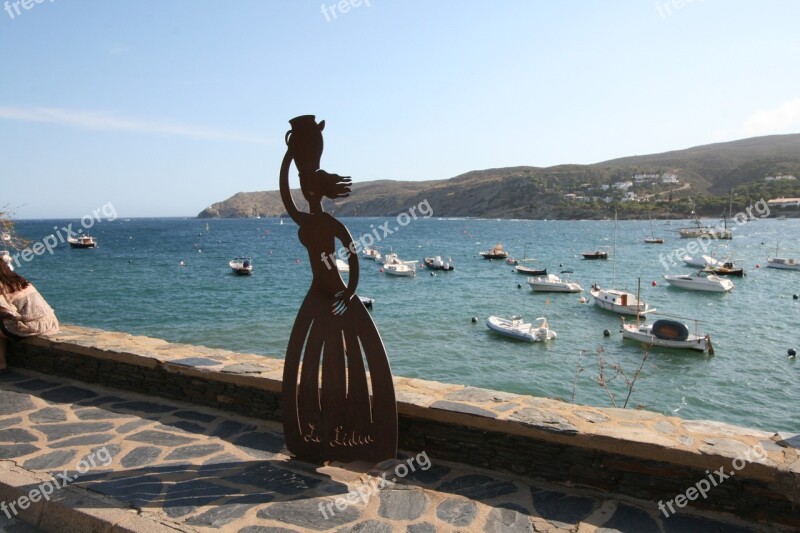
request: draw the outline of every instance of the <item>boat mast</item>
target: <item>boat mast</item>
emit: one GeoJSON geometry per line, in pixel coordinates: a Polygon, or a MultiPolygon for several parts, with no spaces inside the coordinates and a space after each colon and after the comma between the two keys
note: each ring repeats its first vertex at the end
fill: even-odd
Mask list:
{"type": "Polygon", "coordinates": [[[616,287],[615,281],[616,263],[616,257],[617,249],[616,251],[617,239],[617,212],[615,209],[614,239],[613,240],[612,275],[612,288],[616,287]]]}

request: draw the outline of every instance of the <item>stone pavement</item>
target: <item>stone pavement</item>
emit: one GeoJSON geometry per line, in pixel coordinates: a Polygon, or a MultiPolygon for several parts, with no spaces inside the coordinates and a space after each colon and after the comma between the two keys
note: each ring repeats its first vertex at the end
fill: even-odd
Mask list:
{"type": "Polygon", "coordinates": [[[726,522],[734,518],[679,514],[667,519],[652,502],[623,499],[568,487],[550,485],[527,478],[435,460],[419,449],[380,465],[359,464],[316,466],[292,460],[284,448],[280,425],[212,410],[32,373],[11,372],[0,376],[0,504],[0,530],[23,533],[37,531],[3,514],[10,504],[27,507],[17,516],[45,531],[226,531],[246,533],[305,531],[407,532],[418,533],[439,531],[534,532],[731,532],[770,531],[761,525],[726,522]],[[44,494],[50,486],[49,502],[31,503],[19,495],[44,494]]]}

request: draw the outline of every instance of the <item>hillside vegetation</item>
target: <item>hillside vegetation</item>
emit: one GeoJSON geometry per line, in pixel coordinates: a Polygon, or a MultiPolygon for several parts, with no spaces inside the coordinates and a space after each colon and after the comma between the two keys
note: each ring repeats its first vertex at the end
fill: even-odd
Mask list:
{"type": "MultiPolygon", "coordinates": [[[[779,197],[800,197],[800,179],[765,180],[769,176],[800,176],[800,134],[751,138],[656,154],[626,157],[589,165],[560,165],[546,168],[522,166],[474,171],[444,180],[418,182],[382,180],[354,184],[350,197],[325,203],[325,210],[339,216],[393,216],[426,199],[437,217],[519,218],[530,219],[573,219],[610,217],[616,210],[621,218],[684,217],[690,214],[691,208],[687,198],[691,197],[700,215],[719,216],[726,212],[732,190],[734,213],[758,200],[779,197]],[[633,181],[632,186],[620,189],[613,185],[633,181]],[[654,176],[636,181],[634,176],[643,174],[654,176]],[[663,176],[673,176],[676,182],[666,183],[663,176]]],[[[286,215],[278,191],[242,192],[202,210],[198,218],[226,218],[286,215]]],[[[306,207],[298,190],[292,194],[301,209],[306,207]]],[[[795,212],[780,212],[792,216],[795,212]]]]}

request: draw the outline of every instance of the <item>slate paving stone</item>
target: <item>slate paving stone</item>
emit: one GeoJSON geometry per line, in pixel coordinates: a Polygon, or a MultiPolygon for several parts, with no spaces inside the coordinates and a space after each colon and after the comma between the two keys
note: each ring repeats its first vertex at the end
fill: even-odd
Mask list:
{"type": "Polygon", "coordinates": [[[143,466],[153,463],[161,454],[163,449],[151,446],[141,446],[132,450],[123,457],[120,462],[121,465],[126,468],[130,468],[143,466]]]}
{"type": "Polygon", "coordinates": [[[422,490],[413,487],[398,485],[391,488],[380,491],[380,504],[378,513],[381,517],[393,520],[415,520],[421,516],[426,510],[428,506],[429,500],[422,490]]]}
{"type": "Polygon", "coordinates": [[[1,420],[0,421],[0,428],[5,428],[18,425],[22,422],[22,418],[20,417],[13,417],[1,420]]]}
{"type": "Polygon", "coordinates": [[[169,517],[176,518],[194,512],[198,507],[208,505],[217,500],[226,496],[239,493],[241,489],[232,487],[220,485],[203,480],[189,480],[175,483],[167,486],[163,504],[163,510],[169,517]]]}
{"type": "Polygon", "coordinates": [[[33,426],[34,430],[44,433],[49,441],[57,440],[68,437],[84,435],[88,433],[96,433],[108,431],[113,427],[113,424],[108,422],[74,422],[70,423],[64,423],[40,425],[33,426]]]}
{"type": "Polygon", "coordinates": [[[392,526],[388,523],[377,520],[366,520],[368,521],[361,522],[351,527],[342,528],[337,530],[337,533],[392,533],[392,526]]]}
{"type": "Polygon", "coordinates": [[[475,503],[471,501],[448,499],[440,503],[436,510],[436,517],[452,526],[461,527],[469,526],[474,520],[477,515],[477,507],[475,503]]]}
{"type": "Polygon", "coordinates": [[[113,434],[93,434],[91,435],[86,435],[63,440],[49,444],[49,448],[64,448],[74,446],[81,446],[99,444],[103,444],[115,438],[113,434]]]}
{"type": "Polygon", "coordinates": [[[612,517],[600,527],[595,530],[595,533],[625,533],[633,531],[640,533],[660,533],[660,529],[658,524],[649,514],[642,510],[625,504],[620,504],[612,517]]]}
{"type": "Polygon", "coordinates": [[[196,423],[183,420],[184,421],[171,422],[167,424],[163,423],[161,425],[163,430],[177,429],[181,431],[190,433],[199,434],[207,434],[208,428],[200,425],[196,423]]]}
{"type": "Polygon", "coordinates": [[[29,391],[36,391],[53,388],[59,386],[60,384],[56,382],[49,381],[38,379],[32,379],[16,383],[15,383],[14,387],[24,390],[29,391]]]}
{"type": "Polygon", "coordinates": [[[420,466],[417,466],[415,471],[410,473],[403,479],[409,481],[415,481],[427,485],[431,485],[440,481],[444,477],[451,472],[452,469],[448,467],[440,465],[432,465],[426,470],[422,470],[420,466]]]}
{"type": "Polygon", "coordinates": [[[120,402],[125,401],[125,398],[117,396],[107,395],[81,401],[75,404],[86,407],[100,406],[101,405],[120,402]]]}
{"type": "Polygon", "coordinates": [[[564,417],[542,409],[532,407],[520,409],[507,418],[508,420],[518,422],[526,426],[546,431],[560,434],[573,435],[578,433],[578,428],[570,422],[564,417]]]}
{"type": "Polygon", "coordinates": [[[583,520],[591,514],[596,505],[596,501],[587,497],[574,496],[559,492],[531,488],[534,508],[543,519],[553,522],[557,522],[558,527],[572,526],[583,520]]]}
{"type": "Polygon", "coordinates": [[[461,413],[491,418],[497,418],[497,416],[494,412],[467,404],[445,400],[438,400],[429,406],[433,409],[437,409],[461,413]]]}
{"type": "Polygon", "coordinates": [[[262,492],[258,492],[251,494],[246,494],[242,496],[235,497],[230,499],[229,503],[234,504],[242,504],[250,506],[263,504],[271,502],[275,499],[275,495],[262,492]]]}
{"type": "Polygon", "coordinates": [[[203,462],[203,466],[211,468],[217,465],[224,464],[243,464],[240,458],[232,454],[228,453],[224,453],[210,458],[203,462]]]}
{"type": "Polygon", "coordinates": [[[289,529],[277,527],[267,526],[246,526],[238,531],[238,533],[297,533],[296,530],[289,529]]]}
{"type": "Polygon", "coordinates": [[[218,425],[210,435],[224,439],[225,439],[244,432],[251,432],[255,430],[256,426],[248,424],[244,424],[236,421],[229,420],[225,420],[218,425]]]}
{"type": "Polygon", "coordinates": [[[197,412],[193,411],[181,410],[172,414],[177,417],[196,421],[200,422],[204,422],[208,423],[216,419],[218,417],[207,414],[197,412]]]}
{"type": "Polygon", "coordinates": [[[135,507],[147,507],[150,503],[160,499],[163,486],[163,482],[157,477],[153,475],[133,475],[124,478],[92,483],[86,483],[87,479],[94,479],[99,476],[88,476],[81,484],[88,487],[90,489],[115,498],[135,507]]]}
{"type": "Polygon", "coordinates": [[[116,412],[97,408],[98,407],[90,407],[85,409],[75,410],[73,412],[78,419],[83,420],[102,420],[111,419],[130,418],[131,415],[116,412]]]}
{"type": "Polygon", "coordinates": [[[280,468],[269,462],[264,462],[237,474],[222,479],[234,484],[246,484],[271,493],[276,493],[286,496],[300,494],[305,491],[316,488],[321,482],[320,478],[310,477],[280,468]]]}
{"type": "Polygon", "coordinates": [[[9,391],[2,390],[0,393],[0,416],[17,414],[36,408],[29,397],[25,394],[9,391]]]}
{"type": "Polygon", "coordinates": [[[20,457],[39,451],[39,448],[31,444],[26,443],[22,444],[0,445],[0,459],[8,459],[20,457]]]}
{"type": "Polygon", "coordinates": [[[518,487],[509,481],[501,480],[496,480],[488,476],[477,474],[468,474],[457,478],[451,481],[443,483],[437,487],[438,491],[456,494],[477,500],[484,500],[507,495],[512,494],[518,491],[518,487]]]}
{"type": "Polygon", "coordinates": [[[18,381],[27,380],[31,378],[27,375],[21,374],[13,370],[9,370],[4,373],[0,373],[0,382],[5,383],[13,383],[18,381]]]}
{"type": "Polygon", "coordinates": [[[174,411],[176,408],[171,406],[158,403],[142,401],[129,401],[125,402],[117,403],[111,405],[111,409],[117,409],[121,410],[134,411],[140,414],[162,414],[174,411]]]}
{"type": "Polygon", "coordinates": [[[436,528],[434,525],[427,522],[423,522],[421,523],[408,525],[406,529],[406,533],[436,533],[436,528]]]}
{"type": "Polygon", "coordinates": [[[38,442],[38,437],[23,429],[19,428],[12,428],[10,429],[4,429],[0,430],[0,442],[22,443],[29,442],[38,442]]]}
{"type": "Polygon", "coordinates": [[[222,504],[211,509],[199,515],[193,516],[184,522],[189,525],[204,527],[208,527],[218,529],[242,517],[251,507],[250,505],[240,504],[222,504]]]}
{"type": "Polygon", "coordinates": [[[271,459],[284,448],[284,439],[282,435],[265,432],[254,432],[243,435],[232,442],[246,453],[256,458],[267,459],[271,459]]]}
{"type": "Polygon", "coordinates": [[[26,460],[23,464],[23,468],[30,470],[46,470],[60,467],[72,461],[76,455],[77,452],[73,450],[59,450],[26,460]]]}
{"type": "Polygon", "coordinates": [[[184,366],[197,367],[203,367],[220,365],[221,363],[218,361],[211,359],[199,357],[191,357],[187,358],[168,361],[171,363],[180,365],[184,366]]]}
{"type": "Polygon", "coordinates": [[[117,444],[108,444],[106,445],[96,447],[90,450],[90,452],[82,457],[81,460],[86,460],[88,464],[92,464],[91,459],[94,456],[94,462],[96,465],[110,459],[112,463],[121,450],[121,445],[117,444]]]}
{"type": "Polygon", "coordinates": [[[533,532],[534,530],[530,517],[525,511],[517,506],[514,506],[518,508],[507,508],[497,507],[492,509],[487,516],[483,531],[486,533],[514,533],[533,532]]]}
{"type": "Polygon", "coordinates": [[[361,511],[354,506],[346,507],[341,511],[333,505],[332,510],[326,505],[333,504],[333,500],[305,499],[293,501],[273,503],[257,512],[257,517],[266,520],[273,520],[296,526],[303,529],[308,529],[319,531],[330,529],[356,521],[361,517],[361,511]],[[320,510],[320,502],[325,508],[325,516],[320,510]]]}
{"type": "Polygon", "coordinates": [[[45,423],[62,422],[67,420],[67,414],[62,408],[52,407],[46,407],[28,415],[29,420],[34,423],[45,423]]]}
{"type": "Polygon", "coordinates": [[[174,446],[178,446],[192,442],[194,442],[194,439],[180,435],[152,430],[145,430],[127,437],[126,439],[161,446],[165,446],[169,447],[174,446]]]}
{"type": "Polygon", "coordinates": [[[49,390],[39,395],[43,399],[49,402],[56,403],[75,403],[81,400],[97,397],[98,394],[90,390],[73,386],[63,386],[58,388],[49,390]]]}
{"type": "Polygon", "coordinates": [[[223,448],[222,444],[215,443],[209,444],[191,445],[177,448],[164,458],[164,460],[181,460],[199,457],[203,457],[221,451],[223,448]]]}
{"type": "Polygon", "coordinates": [[[150,425],[152,421],[144,419],[140,419],[138,420],[134,420],[130,422],[124,423],[116,428],[117,433],[124,434],[135,430],[145,426],[150,425]]]}
{"type": "Polygon", "coordinates": [[[664,533],[758,533],[754,529],[722,523],[700,517],[677,515],[672,515],[668,518],[664,518],[663,513],[659,515],[664,533]]]}

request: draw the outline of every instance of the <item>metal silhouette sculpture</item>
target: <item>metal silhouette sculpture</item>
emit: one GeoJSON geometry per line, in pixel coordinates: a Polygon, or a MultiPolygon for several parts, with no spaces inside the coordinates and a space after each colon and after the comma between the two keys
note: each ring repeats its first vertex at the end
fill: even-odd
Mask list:
{"type": "Polygon", "coordinates": [[[305,115],[289,120],[292,128],[286,135],[287,151],[280,170],[281,197],[287,212],[299,227],[298,238],[308,251],[313,277],[311,285],[295,320],[287,349],[283,377],[282,404],[284,430],[287,447],[298,459],[314,462],[367,460],[376,462],[395,457],[397,452],[397,412],[391,371],[381,337],[365,306],[355,294],[359,278],[359,264],[354,242],[348,230],[342,223],[322,209],[323,196],[332,199],[349,196],[351,178],[328,173],[320,168],[325,122],[316,123],[314,115],[305,115]],[[294,203],[289,186],[289,171],[293,160],[298,171],[302,193],[309,205],[309,213],[300,211],[294,203]],[[334,262],[337,238],[348,251],[349,277],[346,286],[334,262]]]}

